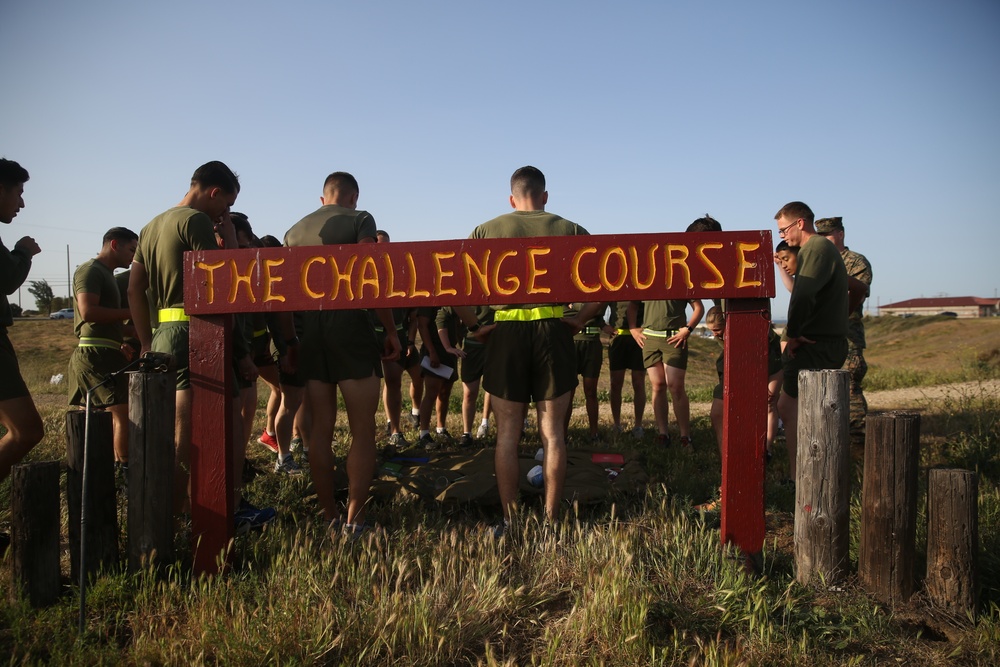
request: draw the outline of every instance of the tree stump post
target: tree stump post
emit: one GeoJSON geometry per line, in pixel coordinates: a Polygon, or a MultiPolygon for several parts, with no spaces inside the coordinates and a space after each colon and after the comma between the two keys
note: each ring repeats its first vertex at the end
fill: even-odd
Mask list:
{"type": "Polygon", "coordinates": [[[955,469],[934,469],[929,472],[927,507],[928,526],[926,591],[931,602],[956,618],[966,619],[975,617],[978,602],[976,589],[978,542],[978,477],[973,471],[955,469]]]}
{"type": "Polygon", "coordinates": [[[801,371],[799,375],[795,519],[794,530],[794,547],[797,580],[804,586],[821,574],[828,583],[838,582],[846,573],[849,557],[850,450],[849,443],[849,372],[842,370],[801,371]]]}
{"type": "Polygon", "coordinates": [[[69,519],[68,529],[72,581],[80,581],[80,561],[81,545],[85,555],[84,572],[89,576],[101,570],[110,570],[116,567],[119,561],[118,541],[119,537],[114,469],[113,434],[112,417],[111,412],[102,411],[90,413],[90,438],[87,447],[87,505],[83,508],[84,476],[84,453],[87,415],[85,411],[73,410],[66,414],[67,463],[66,491],[69,519]],[[86,526],[82,530],[81,518],[86,526]]]}
{"type": "Polygon", "coordinates": [[[58,462],[43,462],[13,466],[11,474],[12,511],[12,550],[13,564],[10,594],[12,603],[21,594],[25,595],[31,605],[36,608],[53,604],[58,598],[61,590],[59,542],[60,534],[59,483],[60,466],[58,462]]]}
{"type": "Polygon", "coordinates": [[[858,571],[863,587],[883,602],[890,605],[907,601],[913,593],[915,552],[920,422],[920,414],[885,412],[869,414],[866,419],[866,435],[862,492],[862,517],[858,571]]]}
{"type": "Polygon", "coordinates": [[[129,438],[128,529],[129,571],[136,572],[154,557],[160,563],[171,563],[174,558],[174,536],[173,515],[175,448],[175,413],[176,373],[130,373],[129,396],[129,438]]]}

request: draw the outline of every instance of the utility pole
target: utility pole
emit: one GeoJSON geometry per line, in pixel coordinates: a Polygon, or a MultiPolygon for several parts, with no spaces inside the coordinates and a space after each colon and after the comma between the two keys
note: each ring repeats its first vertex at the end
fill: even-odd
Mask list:
{"type": "Polygon", "coordinates": [[[72,286],[71,278],[70,273],[70,247],[68,243],[66,247],[67,269],[67,298],[71,298],[72,286]]]}

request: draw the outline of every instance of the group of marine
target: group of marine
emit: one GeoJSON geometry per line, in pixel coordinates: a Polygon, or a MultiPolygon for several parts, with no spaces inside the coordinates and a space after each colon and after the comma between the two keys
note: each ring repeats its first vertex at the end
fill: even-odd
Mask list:
{"type": "MultiPolygon", "coordinates": [[[[648,376],[658,446],[670,446],[668,403],[672,402],[681,448],[693,448],[685,380],[689,338],[704,316],[707,327],[720,341],[726,334],[724,304],[705,309],[699,299],[634,302],[358,310],[236,315],[232,366],[239,394],[232,400],[234,480],[241,480],[257,407],[257,379],[270,387],[264,429],[257,441],[276,453],[275,472],[294,475],[303,473],[294,455],[306,453],[318,503],[331,529],[355,535],[365,531],[370,486],[377,469],[376,411],[382,399],[389,446],[399,451],[411,446],[403,434],[402,375],[410,375],[410,414],[404,416],[417,431],[415,446],[431,450],[445,443],[467,448],[486,439],[491,413],[495,420],[495,474],[505,521],[494,528],[501,535],[518,501],[518,448],[532,403],[542,444],[545,517],[558,517],[566,471],[566,436],[576,388],[581,376],[590,436],[598,439],[598,382],[607,338],[613,429],[622,432],[621,403],[626,371],[631,371],[634,413],[631,434],[642,438],[648,376]],[[332,446],[339,393],[345,407],[352,441],[347,457],[348,497],[345,509],[337,500],[332,446]],[[462,434],[456,443],[447,431],[446,417],[453,384],[459,377],[463,383],[462,434]],[[480,388],[485,392],[482,421],[475,423],[480,388]],[[436,432],[431,433],[431,413],[436,411],[436,432]]],[[[390,242],[369,212],[357,208],[360,191],[356,178],[345,172],[332,172],[323,183],[320,207],[290,227],[282,239],[255,236],[247,215],[231,211],[241,188],[237,175],[221,161],[199,166],[179,204],[153,218],[138,234],[120,226],[106,232],[98,256],[78,266],[73,281],[75,329],[79,342],[69,362],[70,405],[109,410],[113,416],[115,460],[126,471],[128,459],[127,376],[119,372],[149,352],[170,354],[176,364],[175,513],[187,511],[191,435],[191,390],[188,363],[189,317],[184,308],[182,253],[191,250],[390,242]]],[[[791,201],[774,215],[781,240],[773,255],[779,277],[791,294],[784,334],[771,333],[768,346],[768,431],[763,455],[769,458],[781,417],[792,475],[795,469],[798,371],[846,368],[851,371],[851,436],[863,438],[865,403],[860,384],[865,373],[863,307],[872,278],[870,262],[845,246],[842,218],[816,219],[807,204],[791,201]]],[[[0,300],[0,421],[7,430],[0,440],[0,483],[44,434],[43,425],[20,372],[7,329],[14,321],[5,295],[0,300]]],[[[514,238],[589,234],[583,227],[545,210],[548,198],[543,172],[528,165],[516,170],[510,179],[510,211],[476,227],[469,238],[514,238]]],[[[26,235],[9,250],[0,242],[0,282],[6,296],[24,283],[39,245],[26,235]]],[[[28,171],[9,159],[0,159],[0,223],[9,224],[21,208],[28,171]]],[[[239,482],[234,496],[238,532],[261,526],[276,516],[273,508],[257,508],[243,500],[239,482]]],[[[722,440],[722,358],[710,416],[720,449],[722,440]]],[[[707,215],[688,226],[688,232],[721,232],[720,223],[707,215]]]]}

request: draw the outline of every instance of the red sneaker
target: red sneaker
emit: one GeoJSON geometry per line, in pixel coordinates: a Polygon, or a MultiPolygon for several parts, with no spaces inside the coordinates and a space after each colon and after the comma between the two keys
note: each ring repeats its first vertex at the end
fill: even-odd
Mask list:
{"type": "Polygon", "coordinates": [[[274,435],[270,434],[265,430],[258,439],[258,443],[263,445],[274,453],[278,453],[278,444],[274,435]]]}

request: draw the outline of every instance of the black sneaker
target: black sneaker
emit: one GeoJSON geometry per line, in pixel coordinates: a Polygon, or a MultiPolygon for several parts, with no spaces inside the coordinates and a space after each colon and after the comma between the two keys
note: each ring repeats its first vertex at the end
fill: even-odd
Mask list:
{"type": "Polygon", "coordinates": [[[235,529],[236,535],[242,535],[252,530],[260,529],[269,522],[275,518],[276,512],[274,508],[258,508],[252,505],[245,500],[242,500],[234,516],[235,529]]]}
{"type": "Polygon", "coordinates": [[[458,442],[458,446],[461,448],[468,448],[474,446],[474,441],[472,435],[469,433],[463,433],[458,442]]]}
{"type": "Polygon", "coordinates": [[[663,447],[669,447],[671,443],[671,439],[669,434],[658,434],[656,438],[656,445],[663,447]]]}
{"type": "Polygon", "coordinates": [[[420,437],[415,445],[429,451],[436,449],[438,447],[438,443],[432,438],[432,436],[428,433],[420,437]]]}
{"type": "Polygon", "coordinates": [[[443,430],[436,433],[436,439],[441,445],[445,446],[449,446],[455,443],[454,439],[447,430],[443,430]]]}

